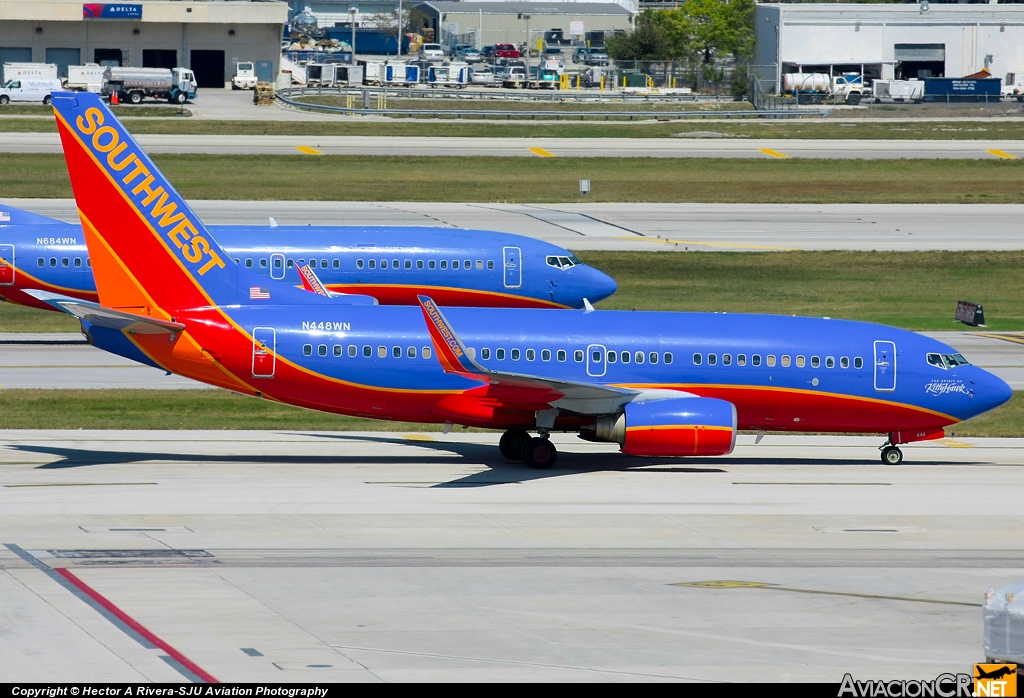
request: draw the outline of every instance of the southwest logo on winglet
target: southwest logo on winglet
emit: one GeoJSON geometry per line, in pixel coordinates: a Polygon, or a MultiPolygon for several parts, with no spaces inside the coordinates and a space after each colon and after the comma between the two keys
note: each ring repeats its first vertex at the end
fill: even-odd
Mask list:
{"type": "Polygon", "coordinates": [[[465,355],[464,354],[457,339],[447,326],[436,306],[432,301],[426,301],[423,305],[433,323],[448,347],[458,359],[465,355]]]}
{"type": "Polygon", "coordinates": [[[91,146],[93,153],[141,214],[145,214],[156,229],[161,231],[188,262],[200,265],[197,272],[201,277],[215,267],[224,268],[225,262],[184,212],[178,210],[178,204],[170,198],[171,194],[160,185],[154,186],[156,179],[138,155],[130,149],[131,141],[122,138],[120,131],[110,125],[104,125],[105,117],[102,111],[91,106],[73,121],[74,127],[86,145],[91,146]]]}

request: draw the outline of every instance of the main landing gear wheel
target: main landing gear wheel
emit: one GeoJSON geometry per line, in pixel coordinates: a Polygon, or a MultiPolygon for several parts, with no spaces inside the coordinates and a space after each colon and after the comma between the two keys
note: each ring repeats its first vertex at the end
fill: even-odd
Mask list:
{"type": "Polygon", "coordinates": [[[502,455],[510,460],[519,461],[523,460],[523,451],[526,444],[532,438],[526,431],[518,429],[513,429],[505,432],[502,436],[499,442],[499,449],[502,455]]]}
{"type": "Polygon", "coordinates": [[[547,438],[536,437],[529,440],[523,449],[523,460],[530,468],[537,469],[548,469],[552,467],[557,459],[557,451],[555,447],[547,438]]]}
{"type": "Polygon", "coordinates": [[[884,464],[891,465],[898,465],[902,463],[903,459],[903,455],[901,450],[894,446],[888,446],[881,450],[881,459],[884,464]]]}

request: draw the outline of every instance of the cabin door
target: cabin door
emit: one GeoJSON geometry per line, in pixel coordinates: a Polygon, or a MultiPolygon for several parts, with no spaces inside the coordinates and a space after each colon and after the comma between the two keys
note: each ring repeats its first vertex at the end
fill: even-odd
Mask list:
{"type": "Polygon", "coordinates": [[[258,378],[274,378],[276,363],[276,331],[272,328],[258,327],[253,329],[253,342],[252,375],[258,378]]]}
{"type": "Polygon", "coordinates": [[[13,245],[7,244],[0,244],[0,286],[14,285],[15,279],[15,264],[14,249],[13,245]]]}
{"type": "Polygon", "coordinates": [[[880,340],[874,342],[874,386],[876,391],[894,391],[896,387],[896,348],[894,342],[880,340]]]}
{"type": "Polygon", "coordinates": [[[504,286],[507,288],[519,288],[522,284],[521,257],[521,249],[518,247],[503,247],[504,267],[504,286]]]}
{"type": "Polygon", "coordinates": [[[285,259],[283,254],[271,254],[270,261],[271,266],[270,271],[270,277],[273,279],[283,279],[285,275],[285,259]]]}

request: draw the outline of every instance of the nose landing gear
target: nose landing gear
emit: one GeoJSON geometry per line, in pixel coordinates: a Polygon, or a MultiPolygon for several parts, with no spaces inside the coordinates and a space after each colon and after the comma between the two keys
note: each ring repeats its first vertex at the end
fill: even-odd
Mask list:
{"type": "Polygon", "coordinates": [[[884,464],[891,465],[898,465],[902,463],[903,459],[903,453],[899,448],[888,442],[881,447],[880,446],[881,456],[881,460],[884,464]]]}

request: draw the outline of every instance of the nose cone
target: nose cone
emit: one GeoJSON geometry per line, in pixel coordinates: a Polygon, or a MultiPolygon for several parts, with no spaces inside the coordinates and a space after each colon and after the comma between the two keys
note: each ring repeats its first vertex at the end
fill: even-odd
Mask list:
{"type": "Polygon", "coordinates": [[[997,376],[982,369],[975,367],[976,375],[971,377],[974,383],[974,393],[972,401],[972,417],[996,408],[1008,402],[1012,396],[1013,390],[1006,382],[997,376]]]}
{"type": "Polygon", "coordinates": [[[587,287],[584,294],[587,299],[593,303],[595,303],[611,296],[617,291],[617,284],[614,279],[598,269],[588,267],[587,287]]]}

